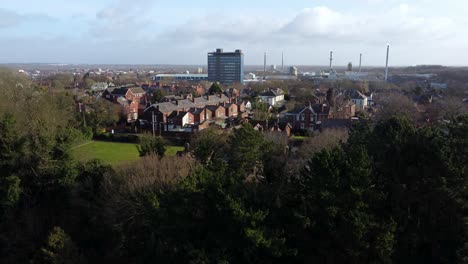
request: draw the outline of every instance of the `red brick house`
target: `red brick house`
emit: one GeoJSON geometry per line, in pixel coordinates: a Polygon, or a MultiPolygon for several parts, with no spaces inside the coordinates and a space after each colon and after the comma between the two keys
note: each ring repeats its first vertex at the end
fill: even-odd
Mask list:
{"type": "Polygon", "coordinates": [[[146,102],[146,92],[140,87],[129,87],[123,86],[125,87],[111,87],[107,89],[103,92],[103,97],[107,99],[112,101],[116,101],[119,97],[123,97],[127,100],[132,101],[137,101],[138,103],[145,104],[146,102]]]}
{"type": "Polygon", "coordinates": [[[212,112],[212,118],[226,118],[226,110],[224,106],[218,105],[209,105],[205,107],[212,112]]]}
{"type": "Polygon", "coordinates": [[[233,103],[228,103],[230,104],[225,104],[225,109],[227,118],[228,117],[236,117],[238,114],[238,107],[237,105],[233,103]]]}
{"type": "Polygon", "coordinates": [[[194,116],[194,123],[197,124],[205,122],[207,120],[211,120],[212,116],[212,115],[211,111],[205,108],[192,108],[188,111],[194,116]]]}
{"type": "Polygon", "coordinates": [[[177,127],[185,127],[183,126],[194,124],[194,118],[193,114],[189,112],[179,111],[173,111],[168,117],[168,122],[174,126],[177,127]]]}
{"type": "Polygon", "coordinates": [[[122,106],[122,113],[126,116],[127,122],[130,122],[138,119],[139,105],[137,101],[131,101],[127,100],[123,97],[119,97],[116,102],[122,106]]]}
{"type": "Polygon", "coordinates": [[[290,124],[291,124],[293,129],[298,130],[314,130],[315,128],[315,124],[317,120],[317,116],[314,110],[311,106],[307,106],[288,113],[286,115],[290,124]]]}

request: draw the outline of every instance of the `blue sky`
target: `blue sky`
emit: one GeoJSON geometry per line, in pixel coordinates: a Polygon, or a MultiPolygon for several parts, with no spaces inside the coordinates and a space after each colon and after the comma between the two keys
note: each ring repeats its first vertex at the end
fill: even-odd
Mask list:
{"type": "Polygon", "coordinates": [[[229,1],[200,0],[196,1],[128,0],[40,0],[26,0],[20,1],[0,0],[0,63],[25,62],[90,63],[155,64],[205,64],[207,52],[219,47],[229,50],[240,49],[244,51],[247,64],[263,64],[263,51],[268,53],[268,64],[281,64],[281,52],[284,52],[286,65],[327,65],[330,50],[334,51],[336,64],[345,65],[350,61],[358,64],[359,53],[363,53],[363,65],[382,65],[385,60],[386,43],[391,44],[391,65],[439,64],[450,65],[468,65],[468,18],[463,14],[468,8],[468,0],[435,1],[431,0],[309,0],[279,1],[269,0],[249,1],[245,0],[229,1]]]}

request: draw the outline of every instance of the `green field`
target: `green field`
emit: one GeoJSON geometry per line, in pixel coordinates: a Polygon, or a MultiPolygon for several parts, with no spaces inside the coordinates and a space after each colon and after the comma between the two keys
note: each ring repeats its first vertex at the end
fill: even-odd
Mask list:
{"type": "MultiPolygon", "coordinates": [[[[130,161],[134,161],[139,159],[139,154],[135,144],[129,143],[104,142],[100,141],[91,141],[72,148],[71,153],[74,159],[81,161],[86,161],[95,159],[99,159],[106,163],[113,165],[130,161]]],[[[184,147],[171,146],[167,146],[166,156],[175,156],[178,151],[182,151],[184,147]]]]}

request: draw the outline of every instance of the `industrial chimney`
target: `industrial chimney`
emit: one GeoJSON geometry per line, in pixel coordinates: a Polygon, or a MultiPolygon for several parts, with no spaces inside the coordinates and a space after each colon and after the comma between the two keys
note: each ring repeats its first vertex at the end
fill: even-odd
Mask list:
{"type": "Polygon", "coordinates": [[[389,80],[388,79],[388,71],[389,55],[390,46],[391,45],[387,44],[387,50],[386,61],[385,76],[385,81],[389,80]]]}
{"type": "Polygon", "coordinates": [[[362,53],[360,53],[359,68],[359,73],[361,73],[362,65],[362,53]]]}
{"type": "Polygon", "coordinates": [[[332,71],[332,67],[333,55],[333,51],[330,51],[330,71],[332,71]]]}
{"type": "Polygon", "coordinates": [[[284,54],[282,51],[282,67],[281,71],[284,72],[284,54]]]}

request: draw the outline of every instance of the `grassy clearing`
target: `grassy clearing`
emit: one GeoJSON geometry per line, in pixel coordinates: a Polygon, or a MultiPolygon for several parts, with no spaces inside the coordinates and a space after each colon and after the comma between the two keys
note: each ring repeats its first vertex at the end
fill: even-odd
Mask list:
{"type": "MultiPolygon", "coordinates": [[[[107,142],[97,141],[92,141],[87,143],[82,144],[74,148],[72,148],[71,153],[74,159],[81,161],[86,161],[95,159],[99,159],[106,163],[113,165],[126,162],[134,161],[139,159],[139,154],[137,149],[136,144],[128,143],[107,142]]],[[[175,156],[178,151],[182,151],[184,147],[172,146],[167,146],[166,156],[175,156]]]]}

